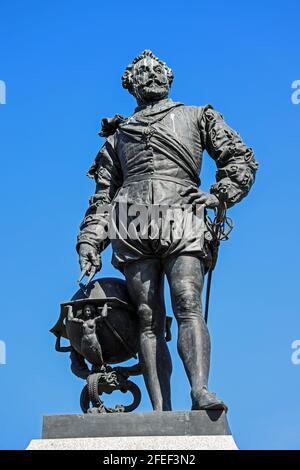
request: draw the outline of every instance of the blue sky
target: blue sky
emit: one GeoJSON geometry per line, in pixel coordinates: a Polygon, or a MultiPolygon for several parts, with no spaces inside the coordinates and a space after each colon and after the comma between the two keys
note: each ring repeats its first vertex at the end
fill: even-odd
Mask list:
{"type": "MultiPolygon", "coordinates": [[[[2,289],[0,339],[6,343],[7,363],[0,366],[0,449],[23,449],[31,439],[41,436],[42,415],[79,412],[79,396],[83,383],[70,373],[68,356],[54,352],[54,339],[49,332],[58,315],[60,302],[69,299],[75,290],[79,269],[74,247],[77,231],[94,186],[84,175],[102,142],[97,135],[101,118],[119,113],[129,115],[135,106],[134,100],[121,86],[120,78],[126,65],[145,48],[150,48],[175,70],[172,99],[195,105],[211,103],[254,149],[260,165],[257,181],[250,196],[230,212],[236,224],[231,239],[222,246],[219,264],[214,274],[209,324],[213,348],[210,386],[229,404],[229,422],[237,443],[241,449],[300,449],[300,409],[299,405],[300,367],[291,363],[291,343],[300,337],[299,302],[299,141],[300,105],[291,104],[292,82],[300,79],[299,58],[299,2],[290,0],[283,2],[194,1],[107,2],[0,0],[0,80],[5,81],[7,89],[6,104],[0,105],[1,205],[1,285],[2,289]]],[[[173,400],[174,410],[190,409],[189,387],[173,341],[171,347],[174,360],[173,400]]],[[[203,172],[203,188],[207,190],[214,179],[214,163],[206,155],[203,172]]],[[[122,276],[110,266],[111,251],[106,249],[102,276],[122,276]]],[[[143,387],[143,400],[139,410],[150,410],[150,404],[143,387]]],[[[172,308],[166,291],[168,312],[172,308]]],[[[176,325],[172,335],[176,339],[176,325]]]]}

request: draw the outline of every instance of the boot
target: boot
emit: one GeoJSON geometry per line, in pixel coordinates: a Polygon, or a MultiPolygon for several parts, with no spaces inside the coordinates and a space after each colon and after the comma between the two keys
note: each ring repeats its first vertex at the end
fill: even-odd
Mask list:
{"type": "Polygon", "coordinates": [[[227,412],[228,408],[225,403],[221,400],[217,398],[215,394],[208,391],[207,387],[203,386],[201,391],[196,394],[191,393],[192,401],[192,410],[222,410],[227,412]]]}

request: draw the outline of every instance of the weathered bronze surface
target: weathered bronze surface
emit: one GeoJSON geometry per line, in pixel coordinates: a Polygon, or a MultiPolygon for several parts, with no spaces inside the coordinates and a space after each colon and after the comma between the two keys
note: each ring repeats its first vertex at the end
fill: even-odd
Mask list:
{"type": "MultiPolygon", "coordinates": [[[[74,373],[88,380],[82,400],[84,412],[88,410],[88,400],[92,403],[91,410],[109,411],[98,398],[98,392],[116,389],[131,390],[134,395],[134,409],[140,398],[132,385],[125,382],[130,375],[142,372],[154,411],[171,410],[170,380],[172,365],[166,339],[170,339],[170,321],[166,317],[163,288],[165,276],[170,288],[173,312],[178,324],[178,351],[184,365],[191,387],[192,410],[227,410],[225,403],[208,390],[208,380],[210,361],[210,340],[207,325],[208,301],[204,320],[201,299],[205,276],[208,272],[208,293],[210,288],[212,271],[215,266],[220,241],[228,238],[227,226],[233,227],[226,211],[246,196],[254,182],[257,166],[252,149],[244,144],[239,134],[227,125],[222,115],[210,106],[187,106],[168,97],[173,78],[173,71],[150,51],[146,50],[127,67],[122,79],[123,86],[136,98],[137,107],[131,117],[125,118],[120,115],[102,120],[101,136],[106,139],[87,175],[96,181],[96,190],[80,228],[77,246],[82,270],[80,280],[88,276],[87,288],[82,287],[72,301],[63,305],[60,319],[53,331],[58,337],[56,349],[60,348],[59,335],[70,338],[72,366],[74,373]],[[110,293],[97,291],[97,286],[103,288],[105,280],[90,281],[101,268],[101,253],[110,242],[113,250],[112,264],[125,275],[125,281],[110,280],[110,293]],[[200,189],[200,174],[204,150],[217,164],[216,180],[208,194],[200,189]],[[131,369],[115,370],[107,369],[107,364],[122,362],[138,353],[139,364],[131,369]],[[199,225],[197,231],[191,229],[195,219],[199,225]],[[209,218],[209,208],[215,212],[215,218],[209,218]],[[165,221],[169,222],[169,232],[163,229],[165,221]],[[88,370],[85,359],[92,364],[92,371],[88,370]],[[178,225],[183,230],[176,237],[178,225]]],[[[121,406],[116,411],[125,411],[121,406]]]]}

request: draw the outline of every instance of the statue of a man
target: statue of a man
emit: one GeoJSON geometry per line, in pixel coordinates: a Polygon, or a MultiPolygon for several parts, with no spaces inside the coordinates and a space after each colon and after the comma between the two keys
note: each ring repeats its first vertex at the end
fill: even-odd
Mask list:
{"type": "MultiPolygon", "coordinates": [[[[127,67],[122,79],[123,85],[136,99],[137,107],[131,117],[125,119],[118,115],[111,119],[104,119],[101,134],[106,140],[88,174],[96,179],[96,190],[81,226],[77,247],[82,271],[93,274],[101,268],[101,259],[99,255],[109,242],[106,235],[108,226],[107,205],[126,200],[129,205],[166,205],[170,207],[199,204],[207,208],[217,208],[221,201],[229,208],[246,196],[253,184],[257,167],[252,150],[243,143],[239,135],[225,123],[223,117],[210,106],[187,106],[173,101],[168,97],[173,78],[172,70],[150,51],[146,50],[127,67]],[[201,191],[199,177],[204,149],[215,160],[217,167],[217,181],[208,193],[201,191]]],[[[178,325],[178,351],[184,365],[191,387],[192,409],[226,409],[226,405],[207,389],[210,361],[210,340],[208,330],[202,315],[201,297],[205,274],[209,268],[211,261],[210,245],[203,234],[179,239],[164,237],[133,237],[128,233],[111,239],[113,254],[112,264],[124,273],[130,295],[139,315],[140,331],[139,354],[145,382],[154,410],[171,410],[170,383],[172,364],[165,338],[165,311],[163,289],[163,280],[166,275],[169,284],[173,309],[178,325]]]]}

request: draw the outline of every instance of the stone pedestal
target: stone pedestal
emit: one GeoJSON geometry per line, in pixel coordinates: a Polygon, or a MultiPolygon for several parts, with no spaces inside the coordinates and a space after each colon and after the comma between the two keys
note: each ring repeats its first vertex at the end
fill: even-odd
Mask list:
{"type": "Polygon", "coordinates": [[[43,432],[41,440],[32,440],[28,447],[29,450],[40,449],[66,449],[123,450],[221,450],[225,449],[232,450],[237,448],[230,431],[225,413],[216,411],[185,411],[180,412],[119,413],[113,414],[60,415],[46,416],[43,421],[43,432]]]}

